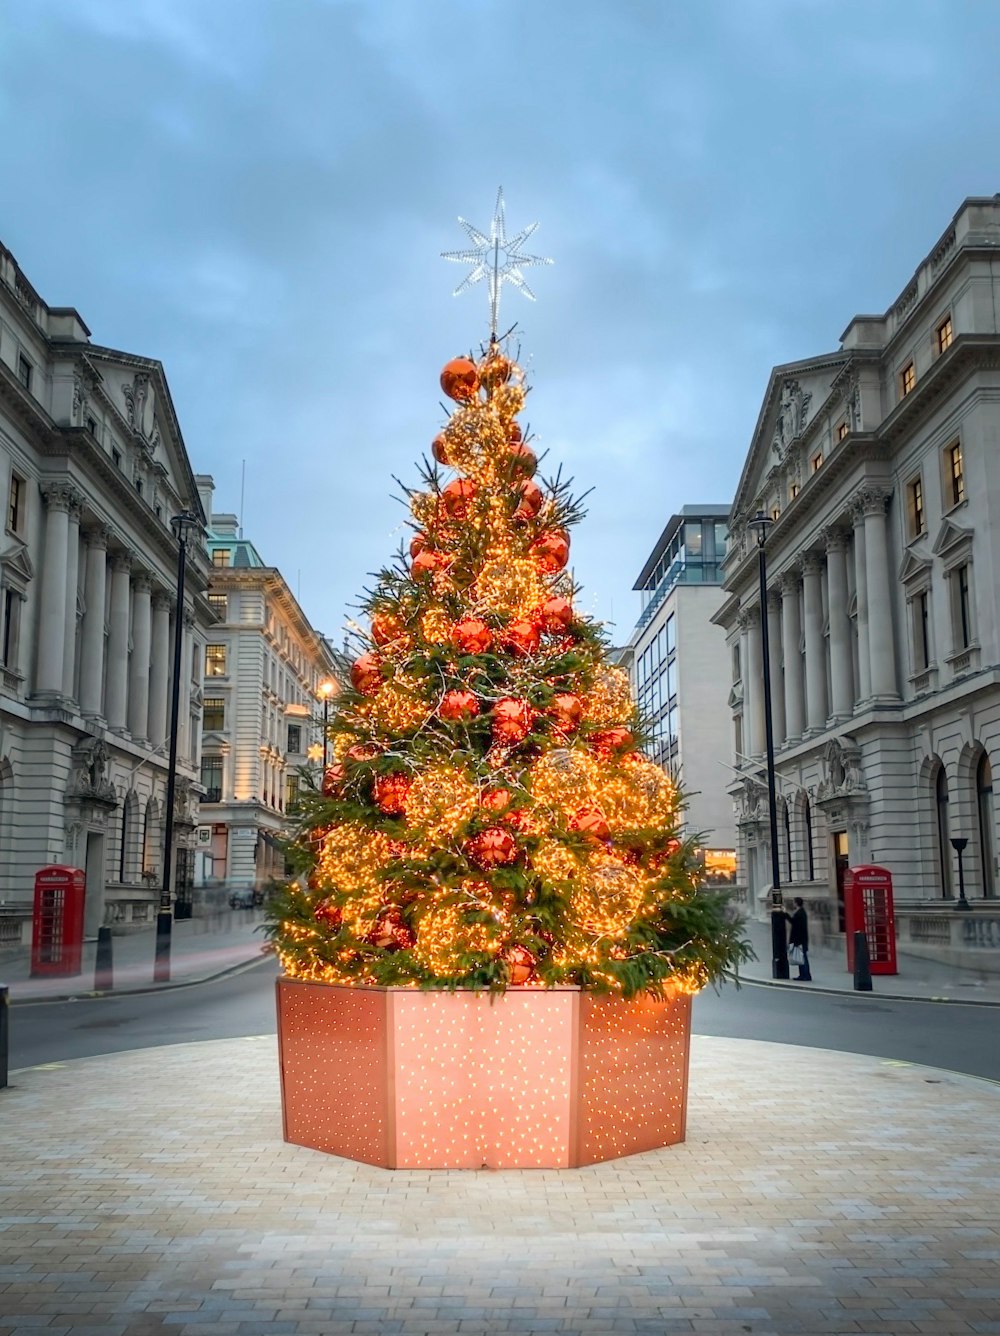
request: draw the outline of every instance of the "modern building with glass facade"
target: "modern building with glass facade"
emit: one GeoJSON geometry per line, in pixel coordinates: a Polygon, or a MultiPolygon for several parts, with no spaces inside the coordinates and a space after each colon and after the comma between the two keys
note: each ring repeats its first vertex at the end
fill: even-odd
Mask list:
{"type": "Polygon", "coordinates": [[[735,830],[732,801],[727,792],[730,770],[729,736],[720,700],[725,700],[729,688],[730,672],[725,640],[710,620],[721,604],[722,563],[726,549],[728,505],[690,505],[671,517],[633,586],[641,593],[642,610],[621,662],[630,672],[634,694],[650,732],[646,749],[651,758],[676,774],[688,797],[686,829],[698,833],[705,851],[706,873],[711,880],[729,881],[735,873],[735,830]]]}

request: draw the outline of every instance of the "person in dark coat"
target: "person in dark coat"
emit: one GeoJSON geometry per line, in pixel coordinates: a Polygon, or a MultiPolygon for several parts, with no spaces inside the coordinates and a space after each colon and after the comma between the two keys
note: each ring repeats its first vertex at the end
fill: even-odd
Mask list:
{"type": "Polygon", "coordinates": [[[811,981],[811,974],[809,964],[808,917],[802,897],[796,896],[794,900],[795,909],[791,915],[786,912],[785,916],[790,924],[789,948],[799,947],[802,952],[802,961],[795,981],[811,981]]]}

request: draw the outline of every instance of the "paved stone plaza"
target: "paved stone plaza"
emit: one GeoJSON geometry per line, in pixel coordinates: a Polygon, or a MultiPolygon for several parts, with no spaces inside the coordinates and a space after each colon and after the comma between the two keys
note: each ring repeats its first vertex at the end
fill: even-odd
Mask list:
{"type": "Polygon", "coordinates": [[[695,1038],[688,1141],[685,1145],[579,1171],[478,1173],[385,1172],[282,1143],[275,1040],[270,1037],[183,1045],[21,1070],[0,1097],[3,1119],[0,1242],[0,1335],[150,1336],[154,1333],[281,1336],[484,1333],[868,1333],[1000,1333],[1000,1088],[970,1078],[863,1057],[747,1041],[695,1038]]]}

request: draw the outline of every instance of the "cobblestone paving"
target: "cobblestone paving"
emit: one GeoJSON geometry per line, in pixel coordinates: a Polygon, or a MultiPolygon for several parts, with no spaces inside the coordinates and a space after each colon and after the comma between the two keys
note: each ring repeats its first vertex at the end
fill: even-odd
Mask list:
{"type": "Polygon", "coordinates": [[[554,1333],[717,1334],[1000,1333],[1000,1088],[958,1076],[866,1058],[748,1041],[695,1037],[687,1144],[576,1172],[383,1172],[282,1143],[275,1044],[269,1037],[178,1046],[20,1071],[0,1099],[0,1336],[341,1336],[438,1336],[554,1333]]]}

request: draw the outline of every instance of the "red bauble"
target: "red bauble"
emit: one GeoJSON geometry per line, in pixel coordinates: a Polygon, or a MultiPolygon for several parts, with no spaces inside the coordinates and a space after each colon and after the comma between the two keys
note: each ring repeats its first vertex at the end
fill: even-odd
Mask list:
{"type": "Polygon", "coordinates": [[[373,743],[363,744],[358,743],[349,747],[346,753],[346,758],[355,762],[363,762],[371,760],[379,754],[380,750],[379,746],[373,743]]]}
{"type": "Polygon", "coordinates": [[[470,617],[462,620],[454,625],[451,632],[451,642],[462,654],[473,655],[485,653],[489,649],[492,642],[492,632],[486,624],[477,618],[470,617]]]}
{"type": "Polygon", "coordinates": [[[380,810],[389,815],[399,815],[404,812],[406,800],[412,785],[411,777],[402,771],[376,777],[373,786],[373,797],[380,810]]]}
{"type": "Polygon", "coordinates": [[[477,697],[469,690],[453,689],[445,693],[438,709],[439,717],[448,720],[457,720],[470,719],[479,714],[479,703],[477,697]]]}
{"type": "Polygon", "coordinates": [[[538,650],[540,639],[540,631],[538,625],[526,619],[522,619],[510,623],[503,633],[504,643],[517,654],[530,655],[538,650]]]}
{"type": "Polygon", "coordinates": [[[466,516],[468,508],[477,490],[475,483],[465,477],[450,482],[441,492],[441,501],[446,514],[453,518],[461,519],[466,516]]]}
{"type": "Polygon", "coordinates": [[[507,966],[511,986],[522,986],[530,981],[534,976],[537,962],[535,957],[530,950],[519,944],[514,944],[504,950],[501,954],[501,958],[507,966]]]}
{"type": "Polygon", "coordinates": [[[604,842],[610,838],[610,829],[604,813],[598,807],[585,807],[578,810],[570,821],[570,828],[578,832],[587,838],[596,842],[604,842]]]}
{"type": "Polygon", "coordinates": [[[427,535],[421,531],[417,531],[413,536],[410,542],[409,549],[411,558],[415,558],[422,552],[426,550],[430,547],[430,541],[427,535]]]}
{"type": "Polygon", "coordinates": [[[373,614],[371,621],[371,636],[376,645],[380,647],[389,644],[404,634],[404,626],[400,618],[390,611],[378,611],[373,614]]]}
{"type": "Polygon", "coordinates": [[[508,830],[498,826],[488,828],[472,838],[465,846],[468,857],[479,867],[486,868],[510,864],[514,862],[518,855],[518,845],[508,830]]]}
{"type": "Polygon", "coordinates": [[[443,568],[447,565],[447,559],[439,552],[429,549],[423,549],[417,553],[411,564],[411,574],[415,580],[424,578],[443,568]]]}
{"type": "Polygon", "coordinates": [[[364,695],[372,696],[377,693],[383,682],[381,670],[381,661],[375,653],[364,653],[356,660],[351,669],[351,681],[355,689],[364,695]]]}
{"type": "Polygon", "coordinates": [[[581,722],[583,711],[583,704],[579,696],[573,693],[560,693],[555,696],[549,709],[555,728],[564,733],[568,733],[576,730],[581,722]]]}
{"type": "Polygon", "coordinates": [[[508,745],[520,743],[530,732],[534,718],[535,712],[527,701],[514,698],[503,698],[495,704],[492,713],[492,735],[495,742],[508,745]]]}
{"type": "Polygon", "coordinates": [[[474,363],[468,359],[459,357],[448,362],[441,372],[440,380],[441,388],[447,396],[460,402],[468,401],[476,395],[480,383],[479,374],[474,363]]]}
{"type": "Polygon", "coordinates": [[[520,481],[518,488],[520,495],[520,501],[514,513],[514,519],[524,521],[530,519],[537,515],[542,505],[543,495],[541,488],[530,478],[526,478],[520,481]]]}
{"type": "Polygon", "coordinates": [[[331,932],[337,932],[342,924],[342,910],[331,900],[327,899],[320,902],[313,908],[313,918],[331,932]]]}
{"type": "Polygon", "coordinates": [[[432,453],[436,462],[446,467],[449,465],[449,459],[447,453],[447,444],[443,433],[436,436],[432,444],[432,453]]]}
{"type": "Polygon", "coordinates": [[[410,948],[415,940],[415,934],[403,918],[400,910],[394,906],[389,906],[379,912],[374,926],[367,939],[370,944],[391,951],[410,948]]]}
{"type": "Polygon", "coordinates": [[[531,552],[539,568],[543,573],[554,574],[564,569],[568,561],[570,544],[568,536],[564,530],[556,529],[545,532],[531,544],[531,552]]]}
{"type": "Polygon", "coordinates": [[[538,616],[545,630],[552,634],[562,634],[569,628],[573,620],[573,611],[571,603],[565,598],[561,596],[553,596],[545,601],[538,612],[538,616]]]}
{"type": "Polygon", "coordinates": [[[630,731],[622,727],[615,727],[591,734],[590,742],[595,754],[603,760],[609,760],[631,749],[635,743],[630,731]]]}
{"type": "Polygon", "coordinates": [[[346,767],[341,763],[334,763],[326,768],[322,777],[321,791],[324,796],[335,796],[340,789],[346,776],[346,767]]]}
{"type": "Polygon", "coordinates": [[[532,449],[522,442],[519,438],[511,443],[508,455],[512,468],[516,473],[529,478],[533,476],[537,469],[538,462],[537,457],[532,449]]]}
{"type": "Polygon", "coordinates": [[[480,799],[480,805],[486,810],[499,816],[507,809],[512,801],[512,794],[507,788],[495,788],[484,792],[480,799]]]}

